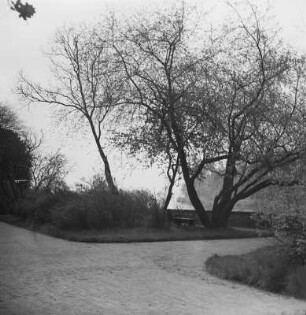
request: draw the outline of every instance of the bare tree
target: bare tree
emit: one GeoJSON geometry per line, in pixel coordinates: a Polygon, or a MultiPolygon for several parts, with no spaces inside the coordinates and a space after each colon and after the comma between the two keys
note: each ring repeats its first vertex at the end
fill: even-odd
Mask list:
{"type": "Polygon", "coordinates": [[[31,170],[32,187],[35,191],[42,190],[46,190],[52,192],[54,192],[57,188],[63,182],[65,177],[67,174],[67,160],[64,155],[57,151],[57,152],[45,155],[42,155],[36,152],[35,156],[33,158],[31,170]]]}
{"type": "Polygon", "coordinates": [[[27,156],[31,159],[30,176],[31,184],[31,188],[36,192],[40,190],[44,190],[53,193],[59,189],[66,188],[66,184],[64,180],[68,172],[67,166],[68,162],[64,154],[62,154],[59,149],[56,152],[52,153],[43,154],[41,149],[44,142],[44,135],[42,131],[40,135],[30,130],[25,133],[24,141],[26,148],[26,152],[27,156]]]}
{"type": "Polygon", "coordinates": [[[77,123],[79,119],[86,122],[90,129],[100,156],[104,164],[104,168],[106,180],[111,191],[115,193],[118,191],[113,179],[109,162],[105,150],[106,143],[104,141],[105,131],[105,127],[115,108],[120,103],[123,90],[123,84],[117,72],[117,66],[114,60],[113,52],[105,39],[97,44],[97,38],[95,30],[83,27],[79,29],[73,28],[65,28],[56,34],[51,52],[47,55],[53,66],[53,73],[55,81],[55,87],[43,87],[28,80],[25,76],[21,75],[18,88],[18,92],[27,102],[37,102],[55,105],[65,109],[64,113],[67,117],[71,116],[73,122],[77,123]]]}
{"type": "Polygon", "coordinates": [[[159,126],[166,136],[172,148],[177,154],[189,197],[203,224],[207,226],[223,227],[227,225],[229,215],[237,202],[276,182],[272,176],[275,170],[299,159],[305,148],[305,109],[303,105],[305,98],[305,85],[304,58],[298,58],[277,40],[277,36],[266,31],[254,7],[250,6],[251,13],[246,22],[237,14],[236,24],[225,28],[215,36],[213,31],[208,36],[205,32],[195,48],[192,34],[187,27],[185,10],[180,9],[173,12],[159,13],[149,19],[143,18],[120,29],[114,45],[124,67],[126,76],[130,83],[130,92],[126,101],[139,110],[140,115],[148,124],[159,126]],[[214,203],[212,222],[209,218],[195,188],[195,180],[199,178],[204,170],[213,167],[224,176],[223,186],[214,203]]]}

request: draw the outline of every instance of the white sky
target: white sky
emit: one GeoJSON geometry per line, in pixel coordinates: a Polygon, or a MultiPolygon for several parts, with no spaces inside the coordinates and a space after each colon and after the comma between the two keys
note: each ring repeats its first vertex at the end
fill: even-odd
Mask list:
{"type": "MultiPolygon", "coordinates": [[[[46,151],[54,151],[60,147],[70,160],[71,173],[68,179],[69,184],[76,181],[83,177],[87,178],[101,170],[100,162],[91,138],[81,134],[74,134],[70,132],[62,125],[57,125],[47,106],[35,105],[29,109],[24,107],[13,92],[18,74],[21,70],[32,80],[42,82],[49,82],[47,59],[43,56],[42,51],[48,48],[48,42],[56,30],[65,23],[90,22],[95,22],[108,9],[127,16],[135,11],[151,10],[147,7],[157,7],[162,9],[164,4],[171,1],[153,0],[148,1],[134,0],[24,0],[34,5],[36,9],[36,15],[27,21],[18,18],[17,12],[10,11],[7,0],[0,0],[0,102],[6,103],[16,111],[25,124],[37,131],[43,130],[46,140],[45,147],[46,151]]],[[[306,0],[267,0],[269,4],[277,22],[283,30],[284,40],[302,52],[306,52],[306,0]]],[[[156,168],[150,171],[133,171],[126,162],[126,158],[110,153],[110,163],[115,172],[115,176],[121,186],[146,187],[150,189],[159,190],[163,181],[157,175],[161,172],[156,168]]],[[[201,7],[204,3],[213,3],[215,18],[222,16],[225,7],[222,1],[214,0],[202,1],[198,1],[201,7]]],[[[267,2],[264,0],[258,1],[259,4],[267,2]]],[[[195,2],[191,0],[186,2],[195,2]]]]}

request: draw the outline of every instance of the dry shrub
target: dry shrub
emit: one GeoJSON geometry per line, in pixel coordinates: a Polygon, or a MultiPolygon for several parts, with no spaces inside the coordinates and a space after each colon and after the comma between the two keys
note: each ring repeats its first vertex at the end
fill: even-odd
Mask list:
{"type": "Polygon", "coordinates": [[[16,201],[13,207],[13,213],[24,218],[25,219],[35,224],[42,224],[50,222],[51,218],[51,214],[52,208],[60,201],[59,195],[54,194],[44,191],[29,191],[23,198],[16,201]]]}
{"type": "Polygon", "coordinates": [[[86,189],[77,192],[67,191],[57,191],[53,193],[45,191],[31,192],[23,199],[16,203],[15,208],[15,213],[38,224],[46,224],[50,223],[61,229],[92,229],[115,228],[151,227],[164,228],[167,222],[166,217],[159,205],[155,197],[147,191],[143,190],[125,191],[121,189],[117,195],[111,192],[103,180],[95,178],[91,186],[86,189]]]}
{"type": "Polygon", "coordinates": [[[288,259],[282,254],[282,249],[279,247],[266,247],[247,254],[239,255],[229,255],[221,257],[217,255],[213,256],[207,260],[206,265],[207,270],[214,275],[226,279],[240,282],[257,287],[261,289],[276,292],[282,292],[285,287],[285,282],[288,265],[288,259]]]}
{"type": "Polygon", "coordinates": [[[52,210],[53,216],[53,222],[59,227],[65,229],[98,229],[119,227],[120,228],[145,227],[156,227],[163,228],[166,224],[166,218],[154,197],[148,192],[143,190],[127,191],[120,190],[118,194],[114,194],[109,191],[105,185],[100,185],[74,195],[73,197],[58,205],[57,208],[52,210]]]}

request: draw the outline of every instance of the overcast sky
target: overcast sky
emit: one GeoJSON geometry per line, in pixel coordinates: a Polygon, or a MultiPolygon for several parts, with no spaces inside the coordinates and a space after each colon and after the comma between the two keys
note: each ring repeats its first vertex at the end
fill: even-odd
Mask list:
{"type": "MultiPolygon", "coordinates": [[[[83,177],[87,178],[99,170],[99,160],[91,139],[81,134],[71,134],[61,125],[57,125],[47,106],[33,106],[29,109],[25,108],[11,91],[15,88],[18,73],[22,71],[32,80],[42,82],[48,82],[48,62],[41,52],[48,47],[48,43],[56,30],[66,23],[91,22],[97,21],[102,14],[109,10],[127,16],[135,11],[149,10],[155,7],[162,9],[163,5],[170,1],[149,0],[151,1],[139,0],[24,0],[36,6],[36,15],[27,21],[18,18],[17,12],[10,11],[7,0],[0,0],[0,37],[1,41],[0,56],[0,101],[8,104],[17,112],[26,125],[38,131],[42,129],[46,137],[45,150],[54,150],[60,147],[69,159],[72,167],[71,174],[68,179],[70,183],[83,177]]],[[[301,52],[306,52],[306,0],[262,0],[257,3],[268,3],[276,21],[282,29],[284,40],[293,46],[301,52]]],[[[134,182],[134,186],[145,186],[149,188],[156,188],[160,183],[156,169],[148,173],[144,177],[143,172],[132,172],[126,167],[120,156],[115,159],[116,176],[120,182],[125,179],[125,184],[134,182]]],[[[225,6],[217,0],[199,1],[201,7],[205,3],[209,3],[210,7],[214,8],[214,13],[216,17],[224,15],[225,6]]],[[[110,158],[112,164],[114,159],[110,158]]],[[[191,0],[186,2],[196,2],[191,0]]]]}

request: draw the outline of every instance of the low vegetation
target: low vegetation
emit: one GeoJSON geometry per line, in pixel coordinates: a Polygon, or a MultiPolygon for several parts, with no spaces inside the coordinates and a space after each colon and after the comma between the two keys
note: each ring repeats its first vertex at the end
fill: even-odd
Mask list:
{"type": "Polygon", "coordinates": [[[279,173],[279,177],[285,178],[298,179],[298,185],[273,187],[261,192],[258,196],[258,204],[260,212],[254,213],[252,217],[258,230],[262,230],[269,231],[274,237],[275,242],[270,246],[242,255],[229,255],[221,257],[217,255],[213,256],[206,261],[206,270],[212,274],[225,279],[236,281],[265,290],[277,293],[285,294],[306,300],[306,237],[305,186],[305,159],[303,163],[297,164],[295,168],[290,168],[285,172],[279,173]]]}
{"type": "Polygon", "coordinates": [[[0,217],[5,222],[37,231],[53,236],[79,242],[116,242],[161,241],[239,238],[255,237],[259,235],[254,230],[229,228],[213,230],[204,228],[199,226],[193,227],[178,228],[168,221],[165,212],[154,197],[149,192],[141,190],[133,191],[126,191],[120,190],[118,194],[112,194],[102,180],[89,188],[78,192],[66,190],[60,190],[52,193],[45,191],[29,191],[24,198],[17,201],[10,210],[10,215],[0,217]]]}
{"type": "Polygon", "coordinates": [[[102,180],[101,182],[83,191],[76,192],[68,190],[58,191],[53,193],[43,190],[38,192],[30,191],[26,194],[24,198],[20,199],[13,205],[12,210],[13,214],[20,216],[35,226],[50,224],[58,229],[67,230],[72,230],[118,228],[129,228],[140,227],[163,228],[166,224],[166,218],[155,199],[149,192],[141,190],[133,191],[128,191],[120,190],[118,194],[112,194],[102,180]]]}
{"type": "Polygon", "coordinates": [[[258,227],[269,228],[274,234],[276,243],[272,246],[262,248],[250,253],[241,255],[229,255],[221,257],[216,255],[207,260],[206,265],[207,270],[212,274],[222,278],[240,282],[257,287],[257,288],[277,293],[287,294],[302,299],[306,300],[306,227],[302,217],[296,214],[268,215],[261,214],[256,217],[258,227]]]}
{"type": "Polygon", "coordinates": [[[183,228],[178,228],[169,224],[166,228],[139,227],[129,228],[116,228],[94,229],[85,229],[81,230],[73,229],[61,229],[52,224],[48,223],[34,226],[31,222],[26,221],[19,217],[11,215],[0,216],[0,221],[8,223],[17,226],[32,230],[55,237],[65,239],[70,241],[94,243],[119,243],[142,242],[180,241],[195,240],[200,240],[242,238],[251,238],[259,236],[254,230],[248,230],[232,228],[214,230],[206,229],[201,227],[183,228]]]}
{"type": "Polygon", "coordinates": [[[282,246],[275,246],[262,248],[247,254],[239,255],[232,255],[222,256],[214,255],[206,261],[206,269],[212,274],[225,279],[236,281],[262,289],[276,293],[279,293],[291,295],[297,298],[306,299],[306,265],[295,263],[292,262],[286,254],[287,252],[286,248],[282,246]]]}

